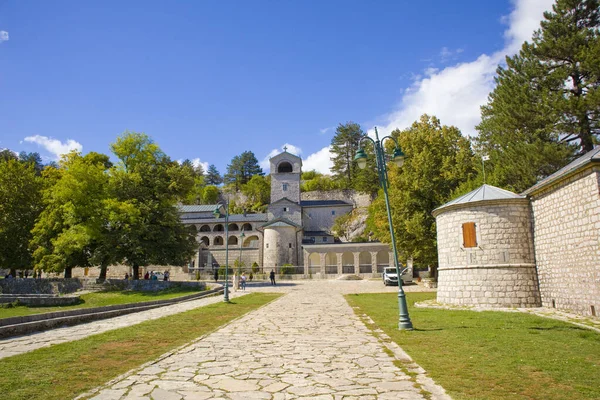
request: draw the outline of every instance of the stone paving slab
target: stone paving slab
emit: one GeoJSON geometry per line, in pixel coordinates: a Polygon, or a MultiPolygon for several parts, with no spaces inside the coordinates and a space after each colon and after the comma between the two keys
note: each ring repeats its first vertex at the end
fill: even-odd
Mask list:
{"type": "Polygon", "coordinates": [[[285,296],[232,322],[219,330],[199,339],[194,342],[126,374],[79,398],[127,400],[132,399],[176,400],[209,399],[340,399],[449,399],[442,388],[426,377],[425,372],[398,348],[391,350],[384,345],[383,341],[370,331],[343,298],[342,293],[384,291],[380,281],[377,286],[370,282],[313,281],[270,286],[250,286],[249,291],[271,291],[288,292],[285,296]]]}

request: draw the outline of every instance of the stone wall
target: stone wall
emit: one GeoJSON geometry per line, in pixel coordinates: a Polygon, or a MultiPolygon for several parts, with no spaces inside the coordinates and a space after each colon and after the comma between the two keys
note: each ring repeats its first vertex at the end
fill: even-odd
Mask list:
{"type": "Polygon", "coordinates": [[[585,315],[592,315],[592,305],[597,316],[600,312],[600,208],[599,183],[600,175],[597,168],[591,167],[567,179],[545,188],[541,191],[530,194],[533,213],[534,237],[537,267],[542,301],[542,305],[585,315]]]}
{"type": "Polygon", "coordinates": [[[356,208],[368,207],[372,201],[371,195],[357,192],[353,190],[334,190],[330,191],[317,191],[301,192],[301,200],[339,200],[347,202],[351,204],[356,208]]]}
{"type": "Polygon", "coordinates": [[[72,293],[82,288],[82,282],[78,279],[64,279],[60,278],[40,279],[35,279],[29,278],[25,279],[19,278],[15,278],[11,279],[0,279],[0,292],[7,294],[61,294],[72,293]]]}
{"type": "Polygon", "coordinates": [[[305,231],[324,231],[329,232],[334,223],[335,219],[340,216],[352,211],[352,206],[337,205],[335,206],[303,207],[303,227],[305,231]],[[333,211],[336,214],[332,214],[333,211]]]}
{"type": "Polygon", "coordinates": [[[527,199],[507,199],[505,200],[492,200],[465,204],[445,210],[436,216],[438,247],[438,302],[463,305],[482,305],[496,307],[533,307],[541,305],[535,268],[529,203],[527,199]],[[463,246],[462,225],[474,221],[476,229],[477,246],[469,248],[463,246]]]}

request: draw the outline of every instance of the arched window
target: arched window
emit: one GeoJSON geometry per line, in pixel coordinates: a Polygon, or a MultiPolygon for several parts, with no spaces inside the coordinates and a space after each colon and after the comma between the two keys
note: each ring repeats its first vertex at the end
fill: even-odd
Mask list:
{"type": "Polygon", "coordinates": [[[384,270],[384,268],[389,266],[389,251],[385,250],[382,250],[377,253],[377,272],[382,273],[384,270]]]}
{"type": "Polygon", "coordinates": [[[229,225],[229,231],[238,231],[239,229],[238,225],[234,223],[233,223],[229,225]]]}
{"type": "Polygon", "coordinates": [[[209,232],[211,231],[209,225],[203,225],[201,226],[199,231],[202,232],[209,232]]]}
{"type": "Polygon", "coordinates": [[[361,252],[359,255],[359,272],[362,273],[371,273],[372,271],[372,263],[371,265],[372,260],[371,253],[369,252],[361,252]]]}
{"type": "Polygon", "coordinates": [[[245,238],[243,243],[243,247],[248,248],[258,248],[259,240],[258,236],[254,235],[250,236],[245,238]]]}
{"type": "Polygon", "coordinates": [[[342,272],[345,273],[354,273],[354,257],[353,253],[349,252],[344,252],[342,256],[342,272]]]}
{"type": "Polygon", "coordinates": [[[230,236],[228,239],[228,244],[231,245],[237,245],[238,243],[238,238],[235,236],[230,236]]]}
{"type": "Polygon", "coordinates": [[[293,167],[292,166],[289,162],[285,161],[278,165],[278,173],[289,173],[293,171],[293,167]]]}
{"type": "Polygon", "coordinates": [[[324,271],[328,274],[336,274],[338,273],[337,268],[337,256],[336,254],[332,252],[328,252],[327,254],[326,252],[325,263],[325,267],[326,271],[324,271]]]}
{"type": "Polygon", "coordinates": [[[250,223],[246,223],[242,226],[242,230],[247,231],[252,231],[253,229],[251,224],[250,223]]]}
{"type": "Polygon", "coordinates": [[[219,236],[216,236],[214,239],[213,244],[216,246],[225,244],[224,243],[223,237],[219,236]]]}
{"type": "Polygon", "coordinates": [[[309,257],[309,269],[310,273],[316,273],[320,272],[321,268],[320,261],[320,254],[318,253],[311,253],[309,257]]]}
{"type": "Polygon", "coordinates": [[[213,231],[216,232],[220,232],[224,231],[224,228],[222,224],[218,224],[214,226],[213,231]]]}
{"type": "Polygon", "coordinates": [[[205,246],[208,247],[210,244],[209,238],[205,236],[204,236],[200,239],[200,243],[205,246]]]}

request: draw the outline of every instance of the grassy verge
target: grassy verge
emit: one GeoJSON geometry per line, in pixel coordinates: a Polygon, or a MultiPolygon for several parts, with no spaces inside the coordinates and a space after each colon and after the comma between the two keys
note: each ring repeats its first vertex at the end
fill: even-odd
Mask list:
{"type": "Polygon", "coordinates": [[[413,308],[413,302],[434,298],[435,293],[408,293],[409,312],[415,331],[397,331],[398,316],[397,293],[381,294],[362,294],[345,296],[360,314],[366,314],[436,380],[455,399],[600,399],[600,334],[571,324],[521,313],[458,311],[413,308]]]}
{"type": "Polygon", "coordinates": [[[130,370],[217,328],[240,316],[261,306],[277,298],[280,294],[254,293],[234,299],[230,304],[220,302],[186,312],[93,336],[77,341],[60,344],[0,360],[0,398],[7,400],[46,399],[68,399],[102,384],[130,370]]]}
{"type": "Polygon", "coordinates": [[[84,308],[88,308],[131,303],[135,303],[149,301],[170,299],[196,293],[199,289],[189,288],[172,288],[157,292],[116,291],[112,292],[98,292],[81,295],[82,304],[71,306],[33,307],[19,306],[8,308],[0,308],[0,319],[5,318],[52,312],[84,308]]]}

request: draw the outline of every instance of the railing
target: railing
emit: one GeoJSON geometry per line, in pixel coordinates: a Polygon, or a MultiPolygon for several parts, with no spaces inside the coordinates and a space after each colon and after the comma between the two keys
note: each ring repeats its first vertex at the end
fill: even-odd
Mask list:
{"type": "Polygon", "coordinates": [[[362,273],[372,273],[372,266],[370,265],[359,265],[359,272],[362,273]]]}
{"type": "Polygon", "coordinates": [[[329,266],[325,266],[325,273],[328,274],[337,274],[337,265],[327,265],[329,266]]]}
{"type": "Polygon", "coordinates": [[[355,267],[352,265],[348,266],[343,266],[342,269],[342,273],[345,274],[353,274],[355,270],[355,267]]]}

